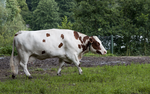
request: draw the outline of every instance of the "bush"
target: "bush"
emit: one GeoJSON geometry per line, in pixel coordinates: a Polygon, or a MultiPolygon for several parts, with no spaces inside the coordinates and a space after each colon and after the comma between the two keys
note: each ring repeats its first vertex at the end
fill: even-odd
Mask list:
{"type": "MultiPolygon", "coordinates": [[[[12,46],[6,46],[4,47],[0,47],[0,53],[4,55],[11,55],[12,51],[12,46]]],[[[17,55],[17,51],[18,50],[14,49],[14,55],[17,55]]]]}
{"type": "MultiPolygon", "coordinates": [[[[11,55],[12,51],[12,48],[13,40],[15,32],[14,32],[11,34],[7,32],[2,32],[0,35],[0,44],[1,42],[0,47],[0,54],[3,55],[11,55]]],[[[18,54],[17,53],[16,48],[14,51],[14,55],[18,54]]]]}

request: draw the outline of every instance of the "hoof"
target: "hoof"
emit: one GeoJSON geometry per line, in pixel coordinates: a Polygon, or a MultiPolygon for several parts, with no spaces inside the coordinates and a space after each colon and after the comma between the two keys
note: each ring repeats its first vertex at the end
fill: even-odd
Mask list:
{"type": "Polygon", "coordinates": [[[57,76],[61,76],[61,74],[57,74],[57,76]]]}
{"type": "Polygon", "coordinates": [[[81,75],[82,75],[82,71],[81,73],[78,74],[81,75]]]}
{"type": "Polygon", "coordinates": [[[15,79],[15,75],[13,74],[12,73],[12,78],[15,79]]]}
{"type": "Polygon", "coordinates": [[[56,76],[61,76],[61,72],[56,74],[58,75],[56,76]]]}
{"type": "Polygon", "coordinates": [[[32,76],[27,76],[27,79],[32,79],[32,76]]]}

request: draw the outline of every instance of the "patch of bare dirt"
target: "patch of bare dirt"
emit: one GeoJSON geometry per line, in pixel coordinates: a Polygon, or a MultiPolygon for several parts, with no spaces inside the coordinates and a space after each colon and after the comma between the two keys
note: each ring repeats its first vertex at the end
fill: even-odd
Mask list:
{"type": "MultiPolygon", "coordinates": [[[[123,64],[127,65],[133,63],[150,63],[150,57],[148,56],[120,56],[114,57],[110,56],[112,57],[83,57],[81,61],[81,67],[89,67],[96,66],[111,65],[118,65],[123,64]]],[[[42,60],[37,60],[33,63],[35,64],[28,64],[28,67],[29,69],[34,68],[42,68],[46,70],[47,69],[49,69],[53,67],[57,67],[59,66],[59,62],[57,58],[52,58],[48,59],[42,60]]],[[[0,80],[6,78],[7,78],[11,75],[10,70],[9,63],[10,57],[0,57],[0,80]]],[[[74,66],[75,68],[75,65],[73,64],[65,64],[66,68],[68,66],[74,66]]],[[[22,71],[21,74],[24,74],[22,71]]]]}

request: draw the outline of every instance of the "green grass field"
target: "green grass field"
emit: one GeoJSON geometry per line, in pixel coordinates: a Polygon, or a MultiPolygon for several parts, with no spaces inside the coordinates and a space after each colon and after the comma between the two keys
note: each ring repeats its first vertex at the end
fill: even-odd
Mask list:
{"type": "Polygon", "coordinates": [[[114,66],[90,67],[82,67],[83,71],[83,75],[78,75],[78,71],[76,67],[64,67],[62,71],[62,76],[60,76],[60,77],[56,75],[57,69],[55,68],[51,69],[53,70],[48,70],[49,72],[41,74],[39,72],[44,70],[40,69],[32,71],[32,73],[33,79],[26,79],[25,75],[18,75],[17,79],[14,80],[10,79],[0,82],[0,93],[3,94],[150,94],[150,64],[132,64],[127,66],[123,65],[119,66],[118,65],[114,66]]]}

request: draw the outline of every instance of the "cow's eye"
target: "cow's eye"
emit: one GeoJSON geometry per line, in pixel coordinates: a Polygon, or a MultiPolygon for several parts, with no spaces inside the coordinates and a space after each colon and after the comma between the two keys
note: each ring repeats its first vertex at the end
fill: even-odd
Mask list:
{"type": "Polygon", "coordinates": [[[97,45],[100,45],[99,41],[98,43],[97,41],[97,45]]]}

